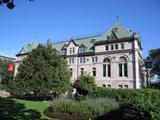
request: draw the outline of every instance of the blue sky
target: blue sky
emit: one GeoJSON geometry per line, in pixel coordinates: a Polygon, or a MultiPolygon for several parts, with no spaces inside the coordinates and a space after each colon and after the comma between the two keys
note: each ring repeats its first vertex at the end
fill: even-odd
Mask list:
{"type": "Polygon", "coordinates": [[[160,47],[160,0],[36,0],[33,2],[29,2],[29,0],[15,0],[16,7],[12,10],[7,9],[5,5],[0,6],[0,52],[1,55],[13,56],[20,51],[23,46],[35,40],[41,43],[46,43],[47,39],[52,39],[52,42],[56,42],[61,41],[72,38],[98,34],[107,31],[112,25],[116,23],[116,16],[119,15],[119,22],[123,24],[126,27],[133,30],[135,32],[139,32],[141,36],[143,51],[144,56],[146,57],[149,49],[160,47]]]}

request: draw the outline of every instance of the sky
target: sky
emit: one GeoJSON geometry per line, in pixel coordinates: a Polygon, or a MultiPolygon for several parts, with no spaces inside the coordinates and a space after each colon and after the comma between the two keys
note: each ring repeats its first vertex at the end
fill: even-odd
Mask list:
{"type": "Polygon", "coordinates": [[[141,36],[142,45],[144,58],[148,55],[148,51],[151,49],[160,47],[160,0],[34,0],[34,2],[29,2],[29,0],[14,0],[16,6],[13,10],[8,9],[5,5],[0,6],[0,55],[3,55],[13,57],[20,51],[22,47],[30,43],[34,40],[45,44],[48,39],[51,39],[53,43],[79,37],[94,35],[99,34],[105,32],[110,28],[116,23],[116,16],[119,16],[119,22],[124,26],[130,29],[135,32],[139,32],[141,36]]]}

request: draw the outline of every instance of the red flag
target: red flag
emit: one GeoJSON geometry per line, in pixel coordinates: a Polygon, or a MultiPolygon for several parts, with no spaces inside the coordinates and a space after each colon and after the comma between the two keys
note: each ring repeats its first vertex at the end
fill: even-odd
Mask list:
{"type": "Polygon", "coordinates": [[[9,72],[13,72],[14,70],[14,64],[9,64],[8,66],[8,70],[9,72]]]}

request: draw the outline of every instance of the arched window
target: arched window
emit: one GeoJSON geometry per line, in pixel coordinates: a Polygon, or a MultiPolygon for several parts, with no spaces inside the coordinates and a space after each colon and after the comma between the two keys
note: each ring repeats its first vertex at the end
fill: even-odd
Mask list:
{"type": "Polygon", "coordinates": [[[127,77],[128,75],[128,70],[127,61],[126,57],[122,56],[119,58],[119,76],[122,77],[127,77]]]}
{"type": "Polygon", "coordinates": [[[105,58],[103,61],[103,77],[107,77],[105,76],[110,77],[111,77],[111,63],[109,62],[111,62],[109,58],[105,58]]]}

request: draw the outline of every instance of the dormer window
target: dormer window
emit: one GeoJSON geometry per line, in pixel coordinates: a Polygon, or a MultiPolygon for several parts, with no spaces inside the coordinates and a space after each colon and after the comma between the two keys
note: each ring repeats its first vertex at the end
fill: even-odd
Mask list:
{"type": "Polygon", "coordinates": [[[84,53],[85,51],[85,47],[81,47],[80,49],[79,47],[79,53],[84,53]]]}
{"type": "Polygon", "coordinates": [[[61,53],[63,55],[67,54],[66,53],[66,50],[62,50],[61,53]]]}

